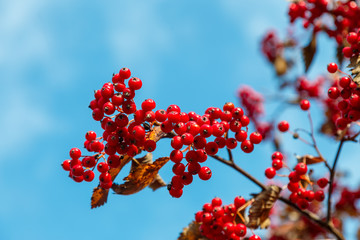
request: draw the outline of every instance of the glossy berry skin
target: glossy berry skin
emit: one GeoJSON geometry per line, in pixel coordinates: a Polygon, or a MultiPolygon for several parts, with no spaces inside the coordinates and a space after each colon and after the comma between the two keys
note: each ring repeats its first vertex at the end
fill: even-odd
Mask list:
{"type": "Polygon", "coordinates": [[[200,179],[205,180],[209,180],[211,177],[212,176],[212,172],[211,172],[210,168],[209,168],[205,166],[201,167],[201,168],[198,174],[200,179]]]}
{"type": "Polygon", "coordinates": [[[246,201],[243,197],[239,196],[238,196],[234,198],[234,204],[236,208],[240,208],[242,206],[246,203],[246,201]]]}
{"type": "Polygon", "coordinates": [[[252,144],[250,140],[246,140],[242,142],[241,147],[242,151],[246,153],[251,153],[253,151],[254,147],[253,142],[252,144]]]}
{"type": "Polygon", "coordinates": [[[171,188],[169,192],[171,196],[175,198],[179,198],[181,197],[183,193],[183,189],[175,189],[171,188]]]}
{"type": "Polygon", "coordinates": [[[139,90],[142,86],[142,81],[138,78],[135,77],[131,78],[128,82],[129,88],[133,90],[139,90]]]}
{"type": "Polygon", "coordinates": [[[216,197],[212,199],[212,206],[216,207],[217,206],[221,206],[222,205],[222,201],[221,198],[217,197],[216,197]]]}
{"type": "Polygon", "coordinates": [[[90,182],[94,179],[95,175],[93,171],[92,170],[88,170],[83,173],[83,177],[85,181],[90,182]]]}
{"type": "Polygon", "coordinates": [[[249,240],[261,240],[261,238],[257,235],[251,235],[253,236],[249,237],[249,240]]]}
{"type": "Polygon", "coordinates": [[[131,71],[127,68],[122,68],[121,70],[120,68],[119,74],[120,78],[125,79],[126,79],[130,78],[131,74],[131,71]]]}
{"type": "Polygon", "coordinates": [[[282,168],[283,164],[282,160],[278,159],[274,159],[272,162],[272,167],[276,170],[280,170],[282,168]]]}
{"type": "Polygon", "coordinates": [[[173,150],[170,154],[170,160],[174,162],[175,163],[180,163],[183,158],[183,153],[179,150],[173,150]]]}
{"type": "Polygon", "coordinates": [[[321,190],[319,190],[315,192],[315,196],[314,196],[316,201],[322,202],[325,198],[325,195],[323,191],[321,190]]]}
{"type": "Polygon", "coordinates": [[[265,176],[270,179],[274,178],[276,174],[276,170],[272,167],[268,168],[265,170],[265,176]]]}
{"type": "Polygon", "coordinates": [[[304,163],[298,163],[295,167],[295,169],[296,173],[300,176],[306,174],[307,172],[307,165],[304,163]]]}
{"type": "Polygon", "coordinates": [[[254,144],[259,144],[262,140],[262,135],[258,132],[254,132],[250,134],[250,141],[254,144]]]}
{"type": "Polygon", "coordinates": [[[155,113],[155,119],[159,122],[163,122],[167,120],[167,112],[165,110],[159,109],[161,110],[157,110],[155,113]]]}
{"type": "Polygon", "coordinates": [[[330,63],[327,65],[327,69],[329,73],[335,73],[338,69],[338,67],[336,63],[330,63]]]}
{"type": "Polygon", "coordinates": [[[273,153],[271,157],[273,161],[275,159],[283,160],[283,156],[281,152],[276,151],[276,152],[273,153]]]}
{"type": "Polygon", "coordinates": [[[305,100],[301,100],[300,104],[300,108],[305,111],[309,109],[310,107],[310,102],[308,100],[304,99],[305,100]]]}
{"type": "Polygon", "coordinates": [[[88,131],[85,136],[86,140],[90,141],[95,140],[97,135],[96,134],[94,131],[88,131]]]}
{"type": "Polygon", "coordinates": [[[81,157],[81,153],[80,149],[76,148],[72,148],[70,151],[70,157],[73,159],[79,159],[81,157]]]}
{"type": "Polygon", "coordinates": [[[328,90],[328,97],[332,99],[337,99],[340,95],[340,90],[338,88],[334,87],[330,87],[328,90]]]}
{"type": "Polygon", "coordinates": [[[107,172],[109,169],[109,167],[107,163],[102,162],[97,165],[97,170],[102,173],[107,172]]]}
{"type": "Polygon", "coordinates": [[[64,170],[66,171],[70,171],[70,160],[65,160],[61,165],[64,170]]]}
{"type": "Polygon", "coordinates": [[[284,120],[285,121],[281,121],[278,125],[278,127],[279,131],[284,132],[288,131],[289,127],[289,123],[288,122],[284,120]]]}
{"type": "Polygon", "coordinates": [[[317,185],[321,188],[325,188],[326,187],[328,183],[328,179],[326,178],[321,178],[317,180],[317,185]]]}

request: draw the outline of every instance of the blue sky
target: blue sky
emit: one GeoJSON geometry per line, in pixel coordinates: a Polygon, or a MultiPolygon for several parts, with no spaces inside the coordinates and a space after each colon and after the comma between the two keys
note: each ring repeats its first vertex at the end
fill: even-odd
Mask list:
{"type": "MultiPolygon", "coordinates": [[[[226,0],[218,1],[124,1],[79,1],[14,0],[0,2],[0,99],[1,103],[0,131],[2,135],[0,163],[0,186],[2,193],[0,200],[0,239],[8,240],[27,239],[83,239],[118,238],[130,240],[137,239],[175,239],[180,231],[193,219],[193,214],[215,196],[222,197],[225,203],[230,203],[236,195],[247,195],[260,190],[243,177],[214,162],[207,163],[213,170],[213,178],[207,182],[197,180],[185,189],[181,199],[172,199],[164,188],[154,193],[148,189],[132,196],[110,195],[106,206],[90,211],[90,195],[97,182],[78,184],[70,180],[59,164],[67,158],[69,149],[82,146],[85,132],[89,130],[100,131],[99,126],[91,119],[91,111],[86,107],[93,96],[93,90],[97,89],[122,67],[129,67],[134,75],[143,80],[143,88],[136,97],[138,103],[147,98],[153,98],[160,109],[176,103],[185,111],[203,112],[209,106],[221,107],[227,101],[237,102],[235,96],[237,88],[242,84],[250,84],[260,91],[268,90],[274,75],[271,69],[259,53],[259,41],[265,30],[276,28],[285,33],[287,22],[286,1],[260,0],[255,5],[247,1],[226,0]]],[[[239,164],[263,180],[263,170],[259,170],[256,166],[268,167],[271,147],[265,144],[262,149],[258,146],[252,154],[237,153],[239,164]]],[[[170,164],[159,172],[167,181],[172,177],[170,164]]],[[[161,157],[170,153],[165,142],[155,156],[161,157]]],[[[296,143],[289,143],[289,149],[297,148],[297,153],[307,150],[296,143]]],[[[299,114],[294,113],[289,120],[298,123],[299,114]]],[[[318,57],[330,55],[325,49],[318,57]]],[[[319,61],[320,70],[327,63],[319,61]]],[[[118,180],[126,175],[126,168],[118,180]]],[[[320,72],[313,70],[309,74],[320,72]]]]}

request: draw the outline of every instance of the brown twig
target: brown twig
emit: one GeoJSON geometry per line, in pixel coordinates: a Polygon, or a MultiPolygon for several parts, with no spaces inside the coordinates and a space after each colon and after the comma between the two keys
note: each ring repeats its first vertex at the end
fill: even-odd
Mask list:
{"type": "MultiPolygon", "coordinates": [[[[331,233],[339,240],[343,240],[345,239],[342,235],[330,222],[326,221],[326,222],[321,220],[318,215],[315,214],[311,212],[305,210],[301,210],[298,206],[287,199],[280,197],[279,200],[286,204],[290,206],[309,219],[323,228],[328,230],[331,233]]],[[[240,173],[254,183],[259,186],[262,190],[266,190],[268,188],[267,187],[254,177],[243,169],[233,162],[216,155],[211,156],[211,157],[231,167],[240,173]]]]}
{"type": "Polygon", "coordinates": [[[334,178],[335,177],[336,165],[338,161],[339,157],[343,144],[346,141],[344,140],[346,139],[342,138],[339,145],[335,158],[332,168],[330,170],[329,190],[328,194],[327,207],[327,216],[326,220],[329,224],[330,221],[331,215],[331,198],[333,190],[334,178]]]}

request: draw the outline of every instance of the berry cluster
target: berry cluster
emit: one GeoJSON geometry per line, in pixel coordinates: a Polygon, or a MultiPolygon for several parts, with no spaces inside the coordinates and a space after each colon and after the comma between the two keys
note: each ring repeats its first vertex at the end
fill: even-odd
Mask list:
{"type": "Polygon", "coordinates": [[[243,110],[232,103],[226,103],[222,109],[214,107],[208,108],[202,116],[193,112],[186,113],[181,111],[179,106],[171,105],[165,110],[161,109],[155,110],[156,104],[154,100],[150,99],[143,101],[139,110],[134,100],[136,90],[142,89],[142,81],[135,77],[130,78],[131,74],[130,69],[123,68],[112,77],[112,82],[105,83],[101,89],[95,91],[94,98],[90,103],[93,119],[100,122],[103,130],[102,137],[97,137],[96,133],[92,131],[86,133],[84,147],[90,152],[95,152],[94,156],[84,156],[80,161],[81,153],[79,149],[73,148],[70,152],[71,160],[64,161],[63,168],[70,172],[70,176],[77,182],[94,180],[93,170],[96,166],[100,174],[100,186],[106,189],[110,188],[113,180],[109,172],[110,168],[116,168],[120,165],[121,157],[125,155],[133,157],[142,151],[153,152],[156,148],[156,141],[148,136],[154,127],[159,125],[162,133],[172,136],[171,145],[173,149],[169,158],[174,162],[173,171],[175,175],[168,186],[170,196],[181,197],[184,185],[189,185],[193,180],[193,175],[198,175],[200,179],[207,180],[211,178],[212,173],[209,167],[199,165],[207,160],[208,155],[215,155],[222,148],[235,149],[240,141],[240,148],[246,153],[252,152],[255,144],[259,144],[262,140],[262,134],[253,131],[248,138],[248,127],[250,121],[249,117],[245,115],[243,110]],[[98,163],[99,158],[106,161],[98,163]],[[231,132],[235,135],[230,136],[231,132]],[[186,163],[181,162],[185,159],[186,163]]]}
{"type": "Polygon", "coordinates": [[[315,81],[310,81],[304,76],[300,76],[302,77],[298,77],[296,83],[296,89],[301,99],[302,98],[307,98],[311,97],[316,98],[320,97],[322,93],[322,88],[325,81],[325,78],[322,76],[318,77],[315,81]]]}
{"type": "MultiPolygon", "coordinates": [[[[334,82],[334,83],[328,90],[328,97],[336,102],[338,111],[334,111],[333,119],[337,128],[341,130],[345,129],[350,123],[360,120],[360,90],[355,82],[348,76],[342,76],[339,80],[334,82]]],[[[338,66],[334,63],[330,63],[328,66],[328,70],[330,73],[334,73],[338,71],[338,66]]]]}
{"type": "Polygon", "coordinates": [[[308,0],[302,1],[302,0],[290,4],[288,14],[292,23],[299,18],[303,19],[303,27],[306,28],[313,26],[313,30],[315,33],[320,31],[324,31],[330,37],[335,39],[339,45],[343,44],[344,40],[349,32],[355,32],[360,24],[360,9],[355,1],[337,1],[330,4],[328,0],[308,0]],[[322,17],[326,15],[329,16],[326,21],[323,21],[322,17]],[[334,21],[330,23],[331,19],[334,21]],[[332,27],[335,26],[335,29],[332,27]]]}
{"type": "MultiPolygon", "coordinates": [[[[324,200],[325,196],[323,191],[319,190],[315,192],[312,189],[308,190],[306,186],[305,187],[301,181],[310,182],[307,176],[308,168],[306,163],[301,162],[296,165],[292,171],[291,170],[288,176],[288,180],[287,187],[291,194],[289,198],[292,202],[296,203],[301,209],[306,209],[309,207],[309,203],[313,201],[314,199],[320,202],[324,200]]],[[[271,157],[272,159],[272,167],[265,169],[265,176],[269,179],[274,178],[278,170],[279,170],[286,166],[283,161],[283,157],[282,153],[278,152],[274,152],[271,157]]],[[[327,187],[328,181],[326,178],[321,178],[317,181],[317,185],[321,188],[327,187]]]]}
{"type": "Polygon", "coordinates": [[[342,52],[345,57],[350,58],[356,56],[358,56],[360,51],[360,46],[359,41],[360,43],[360,37],[359,32],[349,32],[346,38],[347,41],[350,45],[351,46],[347,46],[342,49],[342,52]]]}
{"type": "Polygon", "coordinates": [[[283,45],[280,41],[276,35],[276,33],[272,31],[270,31],[266,33],[266,34],[263,38],[261,44],[261,48],[262,52],[270,62],[274,62],[277,56],[281,53],[283,49],[283,45]]]}
{"type": "MultiPolygon", "coordinates": [[[[212,199],[211,203],[207,203],[203,205],[203,209],[195,214],[195,221],[200,224],[200,230],[202,235],[210,239],[217,240],[239,240],[245,236],[247,232],[247,227],[242,222],[238,220],[240,212],[246,201],[243,197],[238,197],[234,198],[234,203],[227,205],[222,206],[222,200],[217,197],[212,199]]],[[[249,238],[251,240],[261,240],[260,236],[254,235],[249,238]]]]}
{"type": "Polygon", "coordinates": [[[246,110],[250,119],[254,124],[255,125],[255,129],[265,138],[267,136],[271,134],[272,128],[272,124],[268,122],[260,121],[260,117],[265,114],[264,113],[264,99],[262,95],[250,87],[245,85],[238,89],[238,96],[240,100],[241,104],[246,110]]]}
{"type": "Polygon", "coordinates": [[[252,152],[254,148],[254,144],[259,144],[262,140],[262,135],[257,132],[252,132],[248,139],[248,125],[250,121],[249,117],[245,115],[243,110],[232,103],[226,103],[222,109],[214,107],[208,108],[203,115],[199,115],[193,112],[185,113],[181,112],[179,107],[175,105],[170,105],[167,111],[161,110],[163,118],[157,118],[157,121],[161,122],[161,128],[163,132],[168,133],[172,131],[175,133],[171,141],[171,146],[173,150],[170,154],[170,159],[174,162],[173,171],[175,175],[168,187],[170,194],[174,197],[181,197],[184,185],[189,185],[193,179],[193,175],[198,175],[200,179],[207,180],[211,178],[212,173],[209,167],[199,165],[206,161],[208,156],[216,155],[220,148],[225,148],[232,149],[236,148],[239,142],[241,142],[240,147],[244,153],[248,153],[252,152]],[[185,157],[186,163],[181,163],[185,157]],[[229,135],[233,133],[233,138],[229,135]],[[245,126],[246,130],[241,129],[245,126]]]}

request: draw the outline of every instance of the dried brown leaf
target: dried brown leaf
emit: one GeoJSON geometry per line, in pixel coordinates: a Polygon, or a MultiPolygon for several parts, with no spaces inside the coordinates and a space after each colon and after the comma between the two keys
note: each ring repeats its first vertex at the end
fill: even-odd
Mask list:
{"type": "Polygon", "coordinates": [[[287,63],[285,59],[280,55],[276,56],[276,57],[274,61],[274,65],[275,69],[277,75],[280,76],[285,74],[287,70],[287,63]]]}
{"type": "Polygon", "coordinates": [[[314,56],[316,52],[316,34],[313,34],[311,39],[308,45],[302,49],[303,57],[305,68],[305,72],[307,72],[309,68],[310,67],[313,60],[314,56]]]}
{"type": "Polygon", "coordinates": [[[154,181],[148,186],[154,191],[162,187],[168,186],[167,185],[164,180],[163,180],[159,174],[157,174],[154,181]]]}
{"type": "Polygon", "coordinates": [[[158,174],[158,172],[161,168],[163,166],[169,161],[169,157],[158,158],[154,163],[144,163],[133,161],[132,165],[131,170],[128,176],[124,178],[125,182],[121,185],[113,184],[112,188],[115,193],[123,195],[128,195],[136,193],[148,186],[155,181],[158,174]]]}
{"type": "Polygon", "coordinates": [[[104,189],[99,186],[95,188],[94,188],[92,197],[91,198],[91,209],[99,207],[103,205],[107,202],[108,193],[109,191],[108,189],[104,189]]]}
{"type": "Polygon", "coordinates": [[[306,155],[302,156],[298,156],[297,158],[299,163],[302,162],[308,165],[320,163],[325,161],[324,159],[320,157],[316,157],[311,155],[306,155]]]}
{"type": "Polygon", "coordinates": [[[360,83],[360,54],[359,56],[355,56],[350,58],[350,64],[346,67],[350,68],[352,74],[353,80],[355,83],[359,85],[360,83]]]}
{"type": "Polygon", "coordinates": [[[249,211],[249,221],[247,225],[247,227],[254,229],[257,229],[259,226],[261,229],[266,228],[270,225],[270,223],[269,214],[275,202],[278,198],[281,191],[281,188],[275,185],[270,185],[268,188],[257,195],[254,202],[250,208],[249,211]]]}
{"type": "Polygon", "coordinates": [[[200,224],[194,221],[188,225],[188,226],[184,228],[182,233],[180,233],[178,240],[207,240],[209,239],[203,236],[202,235],[199,229],[200,225],[200,224]]]}
{"type": "MultiPolygon", "coordinates": [[[[98,187],[94,188],[92,197],[91,198],[91,208],[95,208],[103,205],[106,203],[109,191],[105,190],[98,186],[98,187]]],[[[130,162],[131,158],[127,155],[123,155],[125,156],[121,156],[121,161],[119,167],[110,169],[109,172],[112,177],[113,182],[123,167],[130,162]]],[[[166,135],[163,131],[162,133],[160,126],[154,126],[150,132],[146,135],[146,139],[150,139],[155,141],[156,142],[166,135]]],[[[137,159],[141,161],[143,160],[139,159],[137,159]]]]}

